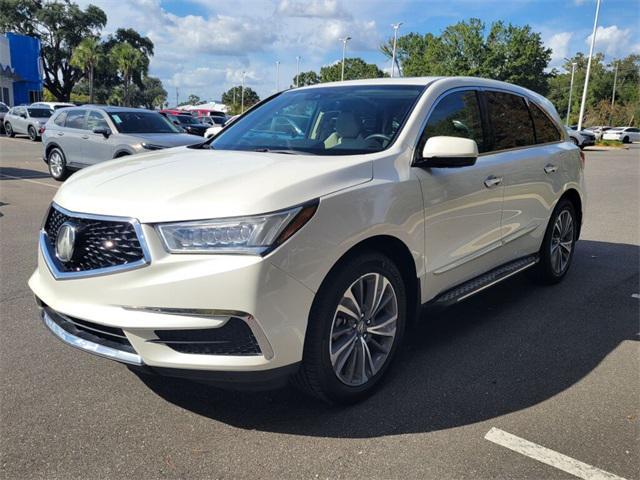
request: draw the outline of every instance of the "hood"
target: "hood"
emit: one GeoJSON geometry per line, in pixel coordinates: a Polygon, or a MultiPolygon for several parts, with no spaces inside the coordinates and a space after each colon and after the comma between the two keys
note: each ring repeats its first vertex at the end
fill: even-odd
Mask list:
{"type": "Polygon", "coordinates": [[[294,155],[271,153],[191,149],[184,147],[167,151],[160,151],[108,161],[80,171],[71,176],[58,191],[54,201],[68,210],[85,213],[133,217],[145,223],[206,219],[266,213],[296,205],[372,179],[372,162],[359,155],[351,156],[326,156],[294,155]]]}
{"type": "Polygon", "coordinates": [[[201,137],[185,133],[151,133],[147,134],[131,134],[143,142],[144,142],[169,148],[171,147],[191,145],[199,143],[202,143],[203,139],[201,137]]]}

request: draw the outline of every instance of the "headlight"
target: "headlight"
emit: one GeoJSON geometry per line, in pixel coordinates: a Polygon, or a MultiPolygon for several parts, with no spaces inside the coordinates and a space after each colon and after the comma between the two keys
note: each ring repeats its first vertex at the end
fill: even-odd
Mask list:
{"type": "Polygon", "coordinates": [[[158,150],[163,149],[166,147],[159,145],[147,143],[142,143],[141,145],[144,149],[151,150],[158,150]]]}
{"type": "Polygon", "coordinates": [[[262,255],[281,244],[294,234],[311,219],[317,208],[318,201],[306,205],[267,214],[243,217],[217,219],[201,221],[159,224],[155,227],[162,239],[167,250],[172,253],[220,253],[262,255]]]}

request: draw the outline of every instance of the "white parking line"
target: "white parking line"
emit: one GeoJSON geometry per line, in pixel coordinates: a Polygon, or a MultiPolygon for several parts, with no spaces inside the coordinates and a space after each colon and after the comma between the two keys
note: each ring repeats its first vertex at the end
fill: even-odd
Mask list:
{"type": "Polygon", "coordinates": [[[636,293],[635,293],[631,295],[631,297],[636,299],[640,299],[640,294],[636,293]]]}
{"type": "Polygon", "coordinates": [[[492,442],[551,466],[564,471],[577,477],[587,480],[624,480],[623,478],[597,468],[564,455],[496,428],[491,428],[484,438],[492,442]]]}
{"type": "Polygon", "coordinates": [[[36,184],[49,187],[58,189],[58,185],[53,185],[26,178],[19,177],[5,174],[4,173],[0,173],[0,177],[26,181],[27,182],[36,184]]]}

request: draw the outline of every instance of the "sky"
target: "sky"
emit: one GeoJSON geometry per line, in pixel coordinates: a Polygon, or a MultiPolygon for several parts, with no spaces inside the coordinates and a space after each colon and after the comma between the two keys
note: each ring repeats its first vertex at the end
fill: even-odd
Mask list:
{"type": "MultiPolygon", "coordinates": [[[[579,51],[588,53],[596,0],[202,0],[79,0],[79,5],[95,4],[106,12],[108,20],[103,36],[121,28],[133,28],[152,39],[156,51],[150,66],[150,74],[160,78],[169,94],[169,104],[175,104],[177,88],[180,101],[185,101],[189,94],[195,94],[204,100],[220,99],[222,92],[241,82],[242,72],[246,72],[246,86],[253,88],[262,98],[276,92],[276,61],[280,61],[279,74],[279,89],[289,87],[296,72],[296,57],[300,55],[300,71],[317,70],[341,59],[342,43],[339,39],[347,35],[352,37],[347,48],[347,56],[359,56],[389,72],[390,62],[378,51],[378,45],[393,35],[392,23],[401,22],[400,35],[411,32],[440,34],[448,25],[476,16],[488,25],[498,20],[517,25],[528,24],[541,35],[545,45],[553,50],[550,67],[561,67],[564,59],[579,51]]],[[[640,0],[602,0],[595,51],[604,53],[606,62],[633,53],[640,53],[640,0]]]]}

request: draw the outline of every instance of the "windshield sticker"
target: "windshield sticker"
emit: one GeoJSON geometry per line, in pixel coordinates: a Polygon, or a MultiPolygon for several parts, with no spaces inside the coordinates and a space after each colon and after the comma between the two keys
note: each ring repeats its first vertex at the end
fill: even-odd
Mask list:
{"type": "Polygon", "coordinates": [[[112,115],[113,120],[118,124],[121,124],[122,122],[122,121],[118,115],[114,114],[115,115],[112,115]]]}

